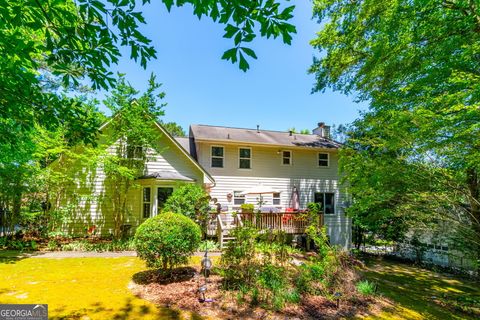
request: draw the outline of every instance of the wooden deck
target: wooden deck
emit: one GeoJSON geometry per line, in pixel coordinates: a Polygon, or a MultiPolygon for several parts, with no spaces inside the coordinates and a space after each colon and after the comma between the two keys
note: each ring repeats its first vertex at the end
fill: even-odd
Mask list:
{"type": "MultiPolygon", "coordinates": [[[[242,226],[248,224],[260,230],[279,230],[284,232],[287,234],[304,234],[309,222],[307,217],[305,214],[293,213],[280,213],[238,214],[223,213],[212,215],[211,220],[207,229],[207,234],[210,236],[217,236],[221,247],[223,247],[224,242],[234,239],[229,235],[230,231],[237,226],[242,226]]],[[[319,214],[318,217],[319,221],[319,225],[323,225],[323,214],[319,214]]]]}

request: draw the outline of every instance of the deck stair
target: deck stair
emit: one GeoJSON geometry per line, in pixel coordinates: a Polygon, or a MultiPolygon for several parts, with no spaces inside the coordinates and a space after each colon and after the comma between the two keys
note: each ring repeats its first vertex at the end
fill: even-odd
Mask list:
{"type": "Polygon", "coordinates": [[[240,215],[234,215],[230,213],[226,213],[222,214],[217,214],[217,235],[219,242],[221,250],[224,248],[227,242],[235,240],[235,238],[230,234],[232,229],[238,226],[242,226],[242,221],[240,215]]]}

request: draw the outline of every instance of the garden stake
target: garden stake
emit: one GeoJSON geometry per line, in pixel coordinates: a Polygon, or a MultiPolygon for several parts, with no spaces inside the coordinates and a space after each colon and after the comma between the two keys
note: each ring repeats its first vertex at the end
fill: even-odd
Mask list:
{"type": "Polygon", "coordinates": [[[210,274],[210,270],[212,266],[212,261],[209,259],[208,254],[208,248],[206,248],[205,254],[203,259],[201,261],[201,265],[204,277],[204,285],[200,287],[199,288],[198,290],[200,295],[199,302],[212,302],[215,300],[211,299],[207,299],[205,295],[205,294],[207,290],[208,282],[208,278],[210,274]]]}

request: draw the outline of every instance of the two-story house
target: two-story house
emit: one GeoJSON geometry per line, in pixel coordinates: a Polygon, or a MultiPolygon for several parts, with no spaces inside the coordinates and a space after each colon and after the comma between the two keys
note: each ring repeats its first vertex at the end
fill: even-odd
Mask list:
{"type": "MultiPolygon", "coordinates": [[[[166,199],[180,183],[196,183],[202,185],[225,211],[237,211],[243,203],[258,204],[259,195],[244,193],[249,189],[259,186],[270,188],[273,192],[262,195],[263,206],[273,208],[279,212],[286,212],[292,205],[292,197],[296,188],[297,204],[302,210],[310,202],[321,202],[324,213],[324,220],[331,243],[349,247],[351,239],[351,222],[345,215],[344,210],[346,199],[339,186],[338,163],[338,149],[341,145],[329,138],[328,127],[321,122],[312,134],[304,134],[256,129],[248,129],[203,125],[191,125],[188,138],[173,138],[158,122],[152,123],[162,134],[158,142],[162,152],[156,153],[150,149],[149,159],[145,164],[144,175],[137,178],[138,186],[130,191],[128,202],[129,214],[125,221],[134,228],[147,218],[159,214],[166,199]]],[[[73,234],[82,233],[86,225],[95,225],[102,234],[110,233],[113,225],[110,202],[102,168],[98,166],[90,179],[92,186],[87,193],[74,187],[69,194],[77,199],[75,211],[68,226],[68,232],[73,234]]],[[[108,122],[102,129],[103,134],[108,134],[108,122]]]]}

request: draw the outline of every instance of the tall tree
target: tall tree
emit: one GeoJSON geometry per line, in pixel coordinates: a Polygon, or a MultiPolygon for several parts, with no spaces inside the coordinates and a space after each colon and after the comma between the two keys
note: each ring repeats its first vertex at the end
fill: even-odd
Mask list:
{"type": "MultiPolygon", "coordinates": [[[[39,0],[0,0],[0,84],[0,141],[15,146],[18,134],[33,130],[35,123],[51,127],[68,122],[79,132],[83,132],[86,140],[95,140],[96,122],[84,115],[84,109],[77,99],[58,94],[60,87],[51,84],[52,77],[61,80],[63,88],[74,89],[83,83],[90,83],[95,88],[110,88],[116,79],[110,70],[111,65],[117,63],[120,56],[119,46],[130,47],[130,57],[145,67],[148,60],[157,57],[149,39],[139,31],[139,26],[146,23],[138,2],[134,0],[83,0],[77,1],[39,0]]],[[[169,11],[173,6],[191,5],[194,15],[200,18],[205,16],[225,25],[225,37],[233,39],[235,47],[225,52],[223,58],[238,64],[242,70],[248,69],[247,55],[256,59],[255,52],[247,46],[256,36],[275,37],[281,36],[285,43],[289,43],[296,28],[287,22],[292,16],[293,6],[282,9],[278,2],[257,0],[237,1],[180,1],[162,0],[169,11]]],[[[151,1],[144,0],[142,6],[151,1]]]]}
{"type": "Polygon", "coordinates": [[[146,161],[151,157],[149,150],[162,151],[157,143],[161,133],[153,126],[153,122],[164,114],[163,108],[165,104],[160,101],[164,98],[164,93],[159,91],[161,85],[157,83],[153,74],[150,78],[147,90],[141,94],[126,81],[123,75],[119,75],[117,84],[105,101],[105,105],[112,110],[112,117],[109,124],[107,139],[104,143],[103,147],[112,145],[114,150],[107,148],[101,159],[106,178],[105,183],[105,188],[107,195],[105,199],[112,207],[114,222],[114,235],[117,239],[122,236],[122,227],[128,214],[127,201],[128,192],[136,185],[135,179],[144,173],[146,161]]]}
{"type": "Polygon", "coordinates": [[[184,129],[178,124],[175,122],[168,122],[166,123],[162,122],[162,124],[167,131],[172,135],[175,137],[186,137],[186,133],[184,129]]]}
{"type": "MultiPolygon", "coordinates": [[[[356,94],[357,99],[370,101],[370,110],[360,121],[355,124],[351,151],[361,148],[360,154],[368,154],[378,160],[375,154],[389,154],[389,160],[404,164],[404,168],[414,168],[410,173],[393,172],[397,174],[392,182],[402,184],[404,174],[408,174],[412,180],[426,173],[431,180],[422,179],[408,186],[415,187],[410,195],[420,197],[428,191],[426,201],[439,198],[435,190],[439,184],[451,196],[443,198],[467,219],[463,223],[474,231],[469,243],[478,247],[480,243],[480,112],[479,108],[480,86],[480,58],[477,53],[480,47],[480,7],[476,1],[450,0],[387,0],[383,1],[315,0],[314,13],[323,27],[311,44],[324,54],[315,60],[309,71],[315,74],[317,81],[314,91],[320,91],[329,87],[347,94],[356,94]]],[[[386,169],[377,165],[369,167],[370,180],[364,183],[376,189],[392,177],[378,172],[386,169]]],[[[347,172],[360,172],[362,165],[349,151],[348,156],[342,159],[347,172]]],[[[402,204],[414,203],[414,199],[404,198],[402,204]]],[[[372,206],[365,206],[362,212],[367,212],[372,206]]],[[[387,201],[392,206],[398,205],[393,201],[387,201]]],[[[370,195],[356,194],[362,198],[370,195]]]]}

